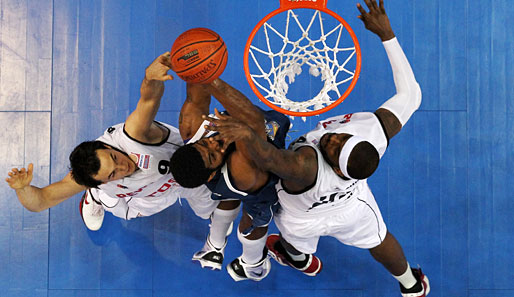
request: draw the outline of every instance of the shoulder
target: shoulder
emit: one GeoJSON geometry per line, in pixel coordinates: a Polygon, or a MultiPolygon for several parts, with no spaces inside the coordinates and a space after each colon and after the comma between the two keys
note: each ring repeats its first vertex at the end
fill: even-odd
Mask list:
{"type": "Polygon", "coordinates": [[[310,145],[304,145],[298,147],[294,150],[295,154],[301,159],[307,161],[313,161],[317,162],[317,152],[315,151],[320,150],[310,145]]]}
{"type": "Polygon", "coordinates": [[[227,161],[227,165],[228,171],[230,175],[233,179],[235,185],[237,189],[248,192],[252,192],[258,190],[268,179],[268,173],[260,169],[253,161],[249,159],[242,153],[238,150],[236,150],[228,157],[227,161]]]}
{"type": "Polygon", "coordinates": [[[168,138],[171,132],[178,132],[171,129],[165,125],[161,123],[154,121],[146,131],[142,131],[137,129],[133,129],[127,122],[123,128],[123,132],[126,136],[132,140],[136,141],[143,144],[158,144],[166,141],[168,138]]]}
{"type": "Polygon", "coordinates": [[[296,173],[292,175],[292,178],[282,178],[282,183],[284,187],[288,192],[292,192],[297,193],[303,192],[307,189],[311,188],[317,182],[318,178],[318,162],[317,157],[314,152],[314,154],[299,154],[300,158],[299,162],[295,166],[297,169],[296,173]]]}
{"type": "Polygon", "coordinates": [[[297,158],[298,163],[302,165],[305,169],[304,170],[306,171],[306,175],[311,172],[316,171],[317,173],[318,161],[318,155],[319,149],[318,149],[313,146],[308,145],[310,146],[305,145],[307,146],[302,146],[298,148],[295,152],[296,152],[297,158]]]}
{"type": "Polygon", "coordinates": [[[308,145],[304,145],[297,148],[293,151],[295,157],[293,163],[286,165],[289,166],[290,174],[289,178],[282,178],[283,184],[288,190],[296,192],[297,191],[301,191],[315,183],[317,179],[318,169],[318,154],[315,147],[308,145]]]}
{"type": "Polygon", "coordinates": [[[124,125],[124,123],[119,123],[108,127],[104,132],[104,134],[100,137],[99,138],[105,137],[111,135],[109,136],[114,136],[120,133],[123,133],[124,125]]]}
{"type": "Polygon", "coordinates": [[[398,133],[399,133],[402,127],[401,123],[398,119],[393,113],[388,110],[383,108],[378,108],[380,109],[376,110],[374,114],[376,115],[382,126],[388,140],[390,139],[398,133]]]}

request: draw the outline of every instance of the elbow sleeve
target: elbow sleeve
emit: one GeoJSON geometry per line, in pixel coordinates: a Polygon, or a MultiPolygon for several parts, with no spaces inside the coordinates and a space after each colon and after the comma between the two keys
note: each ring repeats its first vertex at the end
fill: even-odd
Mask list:
{"type": "Polygon", "coordinates": [[[384,47],[388,56],[392,69],[396,90],[396,94],[384,103],[381,107],[390,111],[397,117],[403,126],[420,106],[422,97],[421,90],[416,80],[413,72],[407,59],[396,38],[383,42],[384,47]]]}
{"type": "Polygon", "coordinates": [[[419,107],[421,103],[422,95],[419,85],[415,83],[408,92],[398,93],[391,98],[387,101],[380,107],[388,110],[392,112],[398,119],[403,127],[412,115],[419,107]]]}

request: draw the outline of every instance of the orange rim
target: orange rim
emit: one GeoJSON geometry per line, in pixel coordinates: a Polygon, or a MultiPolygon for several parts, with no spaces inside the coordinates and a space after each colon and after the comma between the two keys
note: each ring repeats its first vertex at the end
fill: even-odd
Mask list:
{"type": "Polygon", "coordinates": [[[361,50],[356,36],[353,30],[345,20],[334,12],[326,8],[326,0],[322,0],[314,3],[308,2],[297,2],[291,3],[286,0],[281,0],[281,7],[273,11],[263,18],[254,28],[251,32],[245,47],[244,58],[244,69],[246,78],[252,90],[263,103],[269,107],[277,111],[287,115],[301,117],[317,115],[331,110],[345,100],[347,96],[351,93],[356,84],[360,74],[361,66],[361,50]],[[291,111],[275,105],[264,97],[251,78],[249,67],[249,53],[251,44],[255,36],[261,27],[270,19],[278,14],[291,9],[296,9],[299,8],[303,8],[319,10],[330,15],[340,22],[350,35],[355,47],[356,63],[356,67],[353,78],[345,92],[341,96],[341,97],[329,105],[321,109],[305,112],[291,111]]]}

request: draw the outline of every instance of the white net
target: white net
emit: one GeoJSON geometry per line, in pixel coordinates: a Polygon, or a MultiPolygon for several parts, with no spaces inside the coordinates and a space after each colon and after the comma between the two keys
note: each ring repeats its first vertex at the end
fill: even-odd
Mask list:
{"type": "Polygon", "coordinates": [[[332,24],[325,24],[327,17],[318,10],[306,9],[309,15],[301,18],[292,10],[287,11],[284,28],[276,29],[284,25],[283,21],[278,25],[270,23],[271,19],[262,26],[258,33],[263,41],[260,46],[253,42],[259,38],[254,38],[250,47],[249,58],[255,65],[250,71],[251,78],[255,85],[260,89],[263,96],[275,105],[287,110],[299,112],[306,112],[320,109],[331,104],[340,98],[346,88],[342,85],[353,79],[355,70],[355,61],[351,62],[356,53],[355,45],[351,39],[350,35],[341,23],[331,16],[332,24]],[[308,94],[302,93],[304,98],[289,99],[288,94],[291,86],[302,72],[302,68],[308,68],[309,75],[321,81],[319,92],[309,90],[308,94]]]}

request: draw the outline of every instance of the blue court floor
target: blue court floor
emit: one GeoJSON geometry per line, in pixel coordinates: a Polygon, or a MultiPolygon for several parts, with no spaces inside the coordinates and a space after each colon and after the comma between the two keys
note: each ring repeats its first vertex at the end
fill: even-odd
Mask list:
{"type": "MultiPolygon", "coordinates": [[[[391,144],[378,169],[369,182],[389,229],[401,243],[411,266],[421,266],[431,280],[431,296],[464,297],[514,297],[514,219],[514,184],[509,177],[514,163],[514,34],[514,3],[509,0],[384,0],[392,24],[424,93],[421,107],[391,144]]],[[[246,94],[255,103],[263,108],[243,77],[244,46],[252,28],[262,18],[280,5],[275,0],[0,0],[0,127],[0,165],[6,177],[10,168],[35,164],[33,185],[43,186],[61,179],[68,172],[68,155],[78,143],[98,137],[107,127],[123,121],[136,106],[145,67],[158,55],[170,49],[174,39],[185,30],[195,27],[208,27],[219,33],[226,42],[229,53],[228,64],[222,78],[246,94]]],[[[82,223],[78,210],[79,195],[47,211],[32,213],[24,209],[6,183],[1,182],[0,190],[0,297],[104,297],[233,296],[352,297],[399,296],[398,284],[366,251],[345,246],[330,238],[321,239],[317,254],[324,262],[324,271],[313,279],[274,262],[270,275],[261,282],[234,282],[224,270],[220,272],[207,271],[191,263],[191,255],[203,246],[209,223],[196,217],[185,201],[151,217],[125,221],[107,214],[101,231],[89,232],[82,223]]],[[[356,1],[328,0],[328,7],[343,17],[355,31],[362,49],[362,72],[355,89],[341,105],[320,117],[294,118],[291,139],[309,130],[321,119],[338,114],[360,111],[374,111],[394,93],[394,84],[385,52],[378,38],[365,30],[357,17],[356,1]]],[[[185,84],[177,78],[168,82],[157,119],[177,126],[180,107],[185,98],[185,84]]],[[[225,254],[227,264],[240,254],[241,247],[235,234],[231,234],[225,254]]]]}

